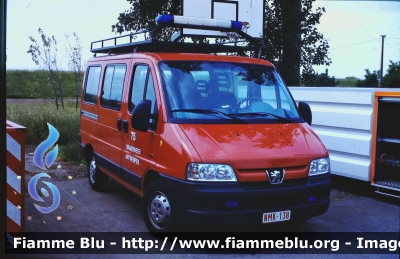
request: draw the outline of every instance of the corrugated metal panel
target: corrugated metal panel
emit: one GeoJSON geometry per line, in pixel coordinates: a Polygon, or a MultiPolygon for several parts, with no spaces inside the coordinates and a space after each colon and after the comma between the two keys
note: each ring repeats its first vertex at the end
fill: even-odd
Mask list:
{"type": "Polygon", "coordinates": [[[312,127],[322,140],[329,152],[331,161],[332,173],[338,175],[349,177],[366,181],[370,181],[373,116],[374,92],[377,90],[373,88],[351,88],[329,87],[318,88],[312,87],[290,87],[290,91],[296,101],[305,101],[310,105],[313,116],[312,127]]]}

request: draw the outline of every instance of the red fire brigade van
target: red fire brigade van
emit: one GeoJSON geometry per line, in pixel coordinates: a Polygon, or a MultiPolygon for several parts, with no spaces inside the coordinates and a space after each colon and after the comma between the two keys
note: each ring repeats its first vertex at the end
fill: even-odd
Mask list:
{"type": "MultiPolygon", "coordinates": [[[[131,34],[91,43],[95,56],[88,61],[82,92],[80,124],[80,146],[82,155],[88,163],[89,184],[95,190],[104,190],[107,186],[109,177],[143,198],[143,216],[149,230],[153,232],[172,231],[177,224],[192,224],[197,221],[213,224],[265,224],[283,221],[301,221],[326,212],[328,208],[331,182],[329,155],[326,148],[311,128],[311,111],[307,103],[296,104],[276,69],[270,62],[259,59],[225,54],[252,50],[260,48],[253,43],[252,48],[238,44],[195,44],[182,41],[170,42],[160,42],[149,37],[139,41],[131,40],[138,35],[131,34]],[[118,44],[118,39],[128,37],[129,43],[118,44]]],[[[185,26],[234,32],[250,40],[247,35],[235,27],[237,22],[232,22],[233,28],[198,25],[195,20],[185,26]]],[[[178,16],[158,16],[159,25],[181,26],[178,16]]],[[[148,34],[150,30],[141,33],[148,34]]]]}

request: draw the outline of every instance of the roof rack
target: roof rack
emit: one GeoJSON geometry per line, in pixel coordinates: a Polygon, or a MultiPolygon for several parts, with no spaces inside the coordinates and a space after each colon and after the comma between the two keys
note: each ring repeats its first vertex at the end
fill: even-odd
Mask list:
{"type": "Polygon", "coordinates": [[[241,30],[241,22],[222,20],[197,18],[189,17],[166,15],[161,15],[156,18],[157,25],[151,28],[138,32],[131,33],[126,35],[109,38],[91,42],[91,51],[95,56],[97,53],[110,54],[117,54],[135,52],[166,52],[209,53],[235,52],[252,51],[259,51],[259,56],[265,47],[264,43],[262,39],[254,38],[241,30]],[[217,31],[230,32],[240,36],[237,37],[243,38],[249,43],[253,43],[252,46],[237,45],[244,41],[232,41],[221,43],[205,44],[207,43],[192,43],[177,41],[183,36],[189,35],[179,35],[172,41],[161,41],[153,39],[152,33],[155,29],[162,27],[174,27],[181,28],[200,29],[217,31]],[[228,27],[228,22],[233,25],[228,27]],[[138,40],[139,36],[144,39],[138,40]],[[174,23],[174,17],[176,21],[174,23]]]}

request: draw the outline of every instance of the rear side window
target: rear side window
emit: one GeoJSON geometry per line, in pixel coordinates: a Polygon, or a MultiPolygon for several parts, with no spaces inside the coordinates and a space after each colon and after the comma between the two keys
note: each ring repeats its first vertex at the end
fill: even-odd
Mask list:
{"type": "Polygon", "coordinates": [[[110,65],[106,67],[105,72],[104,78],[101,98],[100,102],[101,106],[113,109],[119,110],[121,105],[122,95],[126,69],[126,65],[110,65]]]}
{"type": "Polygon", "coordinates": [[[84,101],[89,103],[96,104],[97,100],[97,96],[99,84],[101,70],[101,66],[93,66],[88,68],[87,72],[87,76],[85,88],[84,97],[83,96],[84,101]]]}

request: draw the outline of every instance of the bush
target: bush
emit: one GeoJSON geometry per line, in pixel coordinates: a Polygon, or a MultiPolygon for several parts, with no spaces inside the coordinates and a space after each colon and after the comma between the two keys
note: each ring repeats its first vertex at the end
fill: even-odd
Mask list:
{"type": "Polygon", "coordinates": [[[334,86],[339,83],[335,80],[335,77],[330,77],[328,74],[328,69],[326,69],[325,73],[317,74],[319,73],[308,74],[304,74],[301,81],[302,81],[302,85],[307,86],[319,86],[317,87],[326,86],[334,86]]]}
{"type": "Polygon", "coordinates": [[[400,88],[400,61],[398,62],[396,62],[390,61],[390,64],[388,70],[387,69],[387,74],[383,77],[382,84],[383,87],[400,88]]]}
{"type": "Polygon", "coordinates": [[[378,87],[379,83],[379,74],[380,74],[379,70],[377,71],[370,72],[369,69],[365,69],[366,74],[364,75],[365,79],[363,80],[358,80],[356,84],[356,87],[378,87]]]}
{"type": "Polygon", "coordinates": [[[65,159],[74,162],[78,163],[79,161],[83,162],[83,158],[82,158],[80,153],[79,144],[77,140],[62,146],[60,146],[59,152],[59,156],[57,156],[61,159],[65,159]]]}

